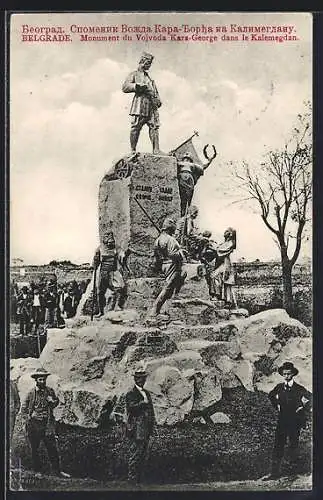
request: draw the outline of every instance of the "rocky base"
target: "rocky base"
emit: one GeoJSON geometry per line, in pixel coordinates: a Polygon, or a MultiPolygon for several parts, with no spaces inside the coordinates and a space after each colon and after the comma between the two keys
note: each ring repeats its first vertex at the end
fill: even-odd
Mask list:
{"type": "Polygon", "coordinates": [[[61,402],[55,411],[56,418],[64,424],[95,428],[102,417],[113,420],[121,415],[125,418],[125,405],[124,396],[133,384],[132,373],[137,363],[144,363],[148,374],[146,387],[152,393],[158,425],[175,425],[193,414],[198,416],[211,415],[215,404],[221,400],[223,390],[227,388],[243,387],[250,391],[260,390],[267,393],[280,379],[276,368],[286,360],[293,361],[299,369],[298,382],[311,389],[311,335],[305,326],[289,317],[284,310],[271,310],[246,318],[243,311],[237,311],[225,321],[220,321],[218,317],[219,311],[214,310],[211,323],[194,324],[197,316],[202,321],[209,321],[209,315],[205,316],[205,309],[210,307],[199,302],[195,306],[191,299],[184,299],[184,309],[188,305],[187,314],[191,324],[171,320],[162,326],[143,326],[138,312],[133,310],[107,313],[104,317],[91,322],[89,316],[68,320],[66,329],[48,329],[48,341],[39,359],[28,358],[24,361],[20,359],[11,360],[11,378],[17,380],[21,399],[34,384],[29,374],[37,364],[42,365],[53,374],[47,379],[57,392],[61,402]]]}

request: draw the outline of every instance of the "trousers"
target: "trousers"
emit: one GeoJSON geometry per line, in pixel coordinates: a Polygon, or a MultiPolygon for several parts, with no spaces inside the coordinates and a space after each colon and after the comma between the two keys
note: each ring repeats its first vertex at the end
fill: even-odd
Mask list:
{"type": "Polygon", "coordinates": [[[39,421],[34,419],[30,419],[28,423],[27,431],[27,435],[30,443],[31,449],[33,466],[35,471],[40,473],[41,467],[39,452],[39,447],[42,441],[45,445],[52,468],[54,472],[59,473],[60,471],[60,463],[57,445],[56,436],[53,434],[46,434],[46,427],[47,421],[39,421]]]}
{"type": "Polygon", "coordinates": [[[275,433],[275,438],[272,456],[272,465],[273,473],[279,472],[281,462],[284,455],[284,450],[288,438],[291,456],[291,460],[292,464],[295,464],[297,460],[299,447],[300,427],[297,425],[289,425],[285,422],[278,422],[275,433]]]}
{"type": "Polygon", "coordinates": [[[19,316],[20,334],[21,335],[28,335],[30,332],[30,314],[23,310],[19,316]]]}
{"type": "Polygon", "coordinates": [[[129,449],[128,472],[128,480],[135,483],[139,483],[141,481],[142,471],[143,471],[145,458],[147,451],[149,440],[129,439],[129,449]]]}

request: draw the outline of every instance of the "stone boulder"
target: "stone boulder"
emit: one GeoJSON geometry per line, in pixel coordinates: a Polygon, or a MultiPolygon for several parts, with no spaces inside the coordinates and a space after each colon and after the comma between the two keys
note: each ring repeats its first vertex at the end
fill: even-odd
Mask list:
{"type": "Polygon", "coordinates": [[[217,412],[210,416],[211,421],[212,419],[213,424],[219,424],[230,423],[231,421],[230,417],[222,412],[217,412]]]}
{"type": "Polygon", "coordinates": [[[168,355],[173,353],[178,350],[176,343],[167,335],[158,329],[146,329],[148,330],[138,336],[135,344],[128,347],[124,356],[122,362],[126,364],[130,364],[144,359],[168,355]]]}
{"type": "Polygon", "coordinates": [[[165,365],[161,365],[152,372],[146,387],[151,393],[155,411],[156,419],[159,424],[172,425],[182,421],[192,410],[194,399],[194,381],[186,378],[181,370],[173,366],[165,365]]]}
{"type": "Polygon", "coordinates": [[[33,384],[29,373],[41,365],[52,373],[47,382],[57,391],[60,403],[54,412],[58,420],[67,424],[94,427],[118,415],[125,418],[125,394],[133,384],[132,371],[139,361],[145,364],[148,375],[146,388],[151,391],[156,413],[157,423],[171,425],[195,416],[207,417],[210,412],[216,412],[216,404],[221,400],[223,388],[244,387],[247,391],[259,390],[267,392],[280,380],[276,370],[285,361],[293,361],[300,371],[297,379],[310,390],[311,384],[311,338],[307,329],[301,323],[292,319],[282,310],[265,311],[251,317],[231,320],[208,325],[187,325],[171,322],[162,328],[135,325],[139,320],[136,311],[125,311],[105,315],[102,319],[91,322],[88,317],[80,315],[64,329],[49,329],[47,343],[39,359],[28,358],[11,360],[11,377],[18,382],[18,388],[22,399],[33,384]]]}
{"type": "Polygon", "coordinates": [[[312,391],[312,372],[312,342],[311,338],[301,338],[291,337],[276,355],[271,357],[266,356],[260,357],[255,361],[255,365],[257,372],[256,382],[255,385],[257,389],[268,393],[276,384],[282,381],[282,379],[277,370],[286,361],[292,362],[297,368],[300,371],[295,380],[306,388],[307,390],[312,391]]]}
{"type": "Polygon", "coordinates": [[[222,399],[221,373],[216,368],[212,368],[206,369],[200,371],[196,371],[193,376],[194,380],[194,400],[192,410],[195,413],[204,412],[222,399]]]}
{"type": "Polygon", "coordinates": [[[30,358],[19,358],[10,360],[10,379],[11,379],[17,382],[21,376],[25,374],[29,374],[36,370],[36,369],[41,367],[41,364],[38,358],[28,357],[30,358]]]}
{"type": "Polygon", "coordinates": [[[266,355],[274,343],[279,343],[284,346],[290,338],[296,337],[310,337],[310,332],[304,325],[297,320],[290,317],[284,309],[274,309],[272,310],[264,311],[254,315],[244,320],[237,320],[235,323],[239,331],[240,344],[242,353],[249,352],[261,352],[266,355]]]}

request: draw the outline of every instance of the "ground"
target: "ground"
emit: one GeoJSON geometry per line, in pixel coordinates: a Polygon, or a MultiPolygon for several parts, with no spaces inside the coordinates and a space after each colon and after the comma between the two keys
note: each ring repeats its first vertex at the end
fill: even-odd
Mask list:
{"type": "MultiPolygon", "coordinates": [[[[270,471],[270,461],[276,417],[266,394],[259,392],[249,392],[240,388],[225,391],[223,398],[216,406],[216,410],[229,414],[231,423],[209,426],[188,422],[172,427],[158,427],[152,438],[144,474],[145,489],[173,489],[177,490],[196,489],[291,489],[291,479],[282,479],[277,483],[263,482],[258,480],[270,471]]],[[[22,486],[28,489],[121,489],[128,488],[126,481],[127,471],[127,443],[115,429],[108,426],[96,429],[84,429],[73,427],[59,426],[59,447],[62,459],[63,470],[71,474],[73,479],[67,481],[45,475],[40,478],[35,478],[27,473],[22,474],[22,486]]],[[[300,477],[294,489],[310,489],[311,455],[311,428],[303,430],[301,436],[299,470],[300,477]]],[[[30,453],[25,451],[22,455],[22,464],[25,469],[30,469],[30,453]]],[[[284,461],[282,469],[284,476],[288,470],[288,461],[284,461]]],[[[50,471],[44,453],[45,474],[50,471]]],[[[17,485],[17,471],[13,482],[17,485]]]]}
{"type": "Polygon", "coordinates": [[[185,491],[189,490],[204,491],[251,491],[300,490],[310,490],[312,487],[311,476],[299,475],[292,478],[284,477],[274,481],[262,481],[261,479],[253,481],[239,481],[217,482],[195,483],[160,484],[146,483],[139,486],[130,485],[125,481],[99,481],[88,478],[78,479],[80,478],[61,479],[48,475],[43,475],[36,479],[31,472],[25,471],[22,473],[19,482],[19,472],[15,470],[13,473],[13,481],[16,487],[12,484],[12,489],[18,489],[20,483],[20,488],[24,490],[65,491],[123,491],[131,490],[152,491],[185,491]]]}

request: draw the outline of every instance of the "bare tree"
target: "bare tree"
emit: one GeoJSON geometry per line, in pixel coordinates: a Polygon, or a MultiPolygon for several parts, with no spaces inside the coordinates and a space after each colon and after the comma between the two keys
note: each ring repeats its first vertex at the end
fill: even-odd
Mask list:
{"type": "Polygon", "coordinates": [[[281,150],[270,151],[265,157],[265,161],[261,165],[261,169],[253,167],[244,161],[242,166],[235,169],[235,176],[243,190],[248,193],[248,197],[256,202],[263,222],[273,234],[280,251],[282,270],[283,298],[283,306],[289,313],[293,313],[292,276],[292,270],[299,256],[304,235],[304,229],[310,217],[310,209],[312,194],[312,152],[311,111],[310,104],[306,102],[306,112],[297,116],[297,123],[292,132],[290,139],[286,142],[281,150]]]}

